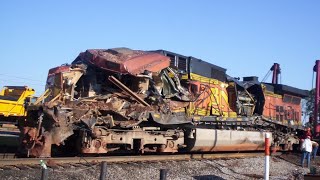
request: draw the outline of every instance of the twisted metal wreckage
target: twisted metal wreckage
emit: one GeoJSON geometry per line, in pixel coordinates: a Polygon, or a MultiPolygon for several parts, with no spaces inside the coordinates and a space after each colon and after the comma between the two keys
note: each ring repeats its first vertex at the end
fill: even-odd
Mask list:
{"type": "MultiPolygon", "coordinates": [[[[54,68],[49,71],[46,87],[47,91],[43,97],[46,101],[40,106],[30,106],[27,120],[20,124],[22,135],[22,144],[21,151],[28,156],[35,157],[50,157],[54,152],[51,147],[65,148],[68,153],[74,153],[91,154],[117,152],[132,152],[137,153],[154,152],[203,151],[225,151],[260,150],[264,148],[264,132],[260,130],[252,131],[239,130],[239,127],[235,126],[237,130],[231,130],[223,123],[210,127],[197,125],[195,110],[191,107],[205,94],[195,93],[189,89],[187,82],[180,81],[181,75],[178,70],[170,67],[170,58],[157,52],[139,51],[122,48],[115,49],[98,49],[88,50],[82,53],[71,63],[54,68]]],[[[253,114],[255,106],[259,106],[247,90],[243,90],[240,99],[243,105],[241,113],[253,114]]],[[[257,122],[257,116],[247,116],[245,122],[240,122],[236,125],[249,127],[252,123],[257,122]]],[[[223,115],[222,109],[216,109],[223,115]]],[[[219,86],[225,88],[223,82],[219,86]]]]}

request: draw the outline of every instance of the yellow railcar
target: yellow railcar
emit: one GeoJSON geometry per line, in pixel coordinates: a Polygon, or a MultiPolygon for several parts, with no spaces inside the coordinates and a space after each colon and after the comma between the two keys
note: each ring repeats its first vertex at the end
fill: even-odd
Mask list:
{"type": "Polygon", "coordinates": [[[20,117],[22,116],[26,116],[26,111],[25,107],[31,100],[35,92],[36,91],[32,88],[25,86],[6,86],[1,90],[0,95],[0,115],[5,117],[16,116],[20,117]]]}

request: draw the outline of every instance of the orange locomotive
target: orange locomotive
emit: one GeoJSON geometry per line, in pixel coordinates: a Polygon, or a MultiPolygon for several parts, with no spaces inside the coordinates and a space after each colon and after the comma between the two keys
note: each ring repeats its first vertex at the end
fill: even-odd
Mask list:
{"type": "MultiPolygon", "coordinates": [[[[285,85],[279,84],[277,79],[270,83],[259,82],[257,77],[244,77],[242,82],[225,74],[226,70],[220,67],[192,57],[187,57],[167,51],[162,50],[161,52],[172,59],[170,67],[175,68],[182,74],[181,78],[189,87],[189,91],[195,94],[200,94],[194,102],[192,106],[194,112],[190,114],[205,116],[215,116],[228,118],[247,117],[256,115],[260,115],[269,120],[285,125],[294,125],[298,126],[302,125],[301,119],[302,115],[301,99],[308,96],[308,91],[285,85]],[[179,63],[184,65],[179,67],[179,63]],[[182,63],[184,59],[186,62],[182,63]],[[185,65],[186,63],[189,67],[185,65]]],[[[277,74],[280,73],[280,69],[279,64],[275,63],[271,68],[274,72],[274,78],[277,78],[277,74]]]]}
{"type": "Polygon", "coordinates": [[[228,76],[225,69],[196,58],[182,55],[163,50],[153,51],[140,51],[123,48],[114,49],[92,49],[82,53],[69,65],[65,65],[49,70],[46,89],[51,93],[40,108],[30,107],[29,117],[23,129],[22,148],[26,150],[28,156],[43,157],[48,157],[52,155],[52,148],[63,149],[70,153],[97,154],[124,152],[144,153],[149,152],[172,152],[245,151],[264,150],[264,136],[266,132],[272,132],[273,144],[276,149],[288,150],[299,143],[296,132],[301,133],[301,112],[300,99],[307,95],[307,91],[273,83],[260,83],[256,77],[245,77],[243,81],[228,76]]]}

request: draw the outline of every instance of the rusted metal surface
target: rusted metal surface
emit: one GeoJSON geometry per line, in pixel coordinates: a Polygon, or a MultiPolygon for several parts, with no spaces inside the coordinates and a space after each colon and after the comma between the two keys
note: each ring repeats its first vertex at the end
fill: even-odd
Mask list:
{"type": "Polygon", "coordinates": [[[100,50],[92,49],[85,52],[79,55],[79,59],[89,62],[103,69],[118,72],[124,74],[128,74],[137,75],[143,73],[144,71],[157,72],[167,67],[169,67],[170,63],[170,59],[169,58],[159,54],[141,51],[132,50],[124,48],[119,48],[117,49],[105,49],[100,50]]]}
{"type": "Polygon", "coordinates": [[[51,92],[43,105],[39,107],[39,110],[33,109],[34,113],[23,127],[22,147],[27,151],[27,156],[36,157],[50,157],[52,152],[51,145],[63,146],[68,139],[75,135],[79,139],[73,150],[80,149],[79,153],[92,154],[107,153],[111,151],[118,151],[124,149],[130,151],[138,151],[142,153],[145,151],[178,152],[179,146],[184,144],[183,133],[173,134],[166,130],[153,132],[141,131],[139,125],[143,123],[148,123],[153,126],[150,120],[152,112],[159,112],[163,118],[157,119],[158,123],[169,124],[190,123],[191,119],[184,115],[176,116],[174,111],[188,106],[188,91],[181,86],[178,79],[172,80],[168,75],[175,72],[168,68],[170,59],[160,54],[126,49],[110,49],[108,50],[89,50],[80,54],[72,64],[50,69],[46,88],[51,92]],[[168,83],[155,83],[152,79],[164,80],[168,83]],[[168,101],[172,96],[185,102],[173,101],[168,101]],[[121,129],[127,129],[127,132],[119,132],[108,128],[121,129]],[[162,97],[163,89],[166,89],[167,100],[162,97]]]}
{"type": "MultiPolygon", "coordinates": [[[[198,75],[185,74],[170,66],[170,61],[168,57],[153,52],[139,51],[123,48],[115,49],[91,49],[82,53],[69,65],[65,65],[49,70],[46,87],[48,95],[44,96],[44,103],[29,108],[28,117],[26,121],[21,122],[21,144],[22,154],[31,157],[50,157],[57,151],[69,152],[73,154],[108,154],[126,152],[140,154],[147,152],[159,152],[176,153],[182,151],[251,151],[264,149],[263,132],[256,131],[266,128],[266,122],[262,122],[260,118],[254,115],[256,99],[254,99],[257,95],[232,81],[230,84],[198,75]],[[231,110],[230,105],[231,100],[237,110],[231,110]],[[227,118],[233,118],[232,121],[222,124],[227,118]],[[242,123],[238,124],[237,117],[242,117],[242,123]],[[184,79],[180,76],[191,76],[184,79]]],[[[281,144],[289,145],[289,137],[280,132],[277,136],[277,147],[281,144]]]]}
{"type": "Polygon", "coordinates": [[[109,78],[108,79],[113,83],[119,87],[121,89],[126,92],[130,95],[140,103],[144,106],[150,106],[150,105],[138,96],[126,86],[123,84],[118,80],[114,77],[113,76],[109,76],[109,78]]]}
{"type": "Polygon", "coordinates": [[[63,66],[56,67],[49,70],[48,75],[49,76],[57,74],[63,72],[69,71],[70,69],[70,65],[61,65],[63,66]]]}
{"type": "Polygon", "coordinates": [[[178,145],[184,144],[184,133],[181,131],[170,131],[156,132],[158,133],[144,131],[141,129],[137,129],[133,131],[118,131],[114,132],[109,130],[110,131],[105,131],[101,129],[95,129],[94,132],[95,139],[87,139],[81,143],[86,145],[81,148],[81,153],[108,153],[108,151],[117,151],[126,150],[129,152],[134,149],[138,152],[144,153],[149,151],[152,152],[178,152],[178,145]],[[114,146],[108,146],[108,144],[112,145],[114,146]],[[147,147],[153,147],[150,149],[147,147]]]}

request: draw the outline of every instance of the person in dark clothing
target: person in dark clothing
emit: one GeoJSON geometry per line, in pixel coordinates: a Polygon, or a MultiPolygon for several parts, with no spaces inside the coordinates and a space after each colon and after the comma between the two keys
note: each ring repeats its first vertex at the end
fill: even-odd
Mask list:
{"type": "Polygon", "coordinates": [[[313,141],[311,141],[312,143],[312,155],[311,155],[313,160],[314,158],[315,160],[315,156],[316,157],[319,145],[317,142],[313,141]]]}

